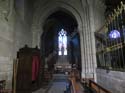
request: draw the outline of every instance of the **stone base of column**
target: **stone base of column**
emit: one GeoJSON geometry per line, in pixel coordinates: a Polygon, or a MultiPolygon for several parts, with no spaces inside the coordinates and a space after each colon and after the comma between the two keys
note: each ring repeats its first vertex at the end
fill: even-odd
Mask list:
{"type": "Polygon", "coordinates": [[[94,73],[82,73],[82,79],[94,79],[94,73]]]}

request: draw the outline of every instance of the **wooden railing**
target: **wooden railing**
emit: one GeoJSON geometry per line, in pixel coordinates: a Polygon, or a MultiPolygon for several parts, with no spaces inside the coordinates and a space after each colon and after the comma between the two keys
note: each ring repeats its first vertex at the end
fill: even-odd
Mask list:
{"type": "Polygon", "coordinates": [[[91,80],[89,80],[89,87],[97,93],[111,93],[111,92],[99,85],[93,81],[91,80]]]}
{"type": "Polygon", "coordinates": [[[79,79],[79,74],[78,70],[73,70],[72,72],[71,70],[70,76],[70,80],[72,84],[72,89],[71,93],[79,93],[81,90],[80,86],[78,82],[78,81],[80,78],[79,79]]]}
{"type": "Polygon", "coordinates": [[[76,93],[76,88],[75,85],[76,87],[75,83],[75,79],[73,78],[71,79],[72,87],[72,93],[76,93]]]}

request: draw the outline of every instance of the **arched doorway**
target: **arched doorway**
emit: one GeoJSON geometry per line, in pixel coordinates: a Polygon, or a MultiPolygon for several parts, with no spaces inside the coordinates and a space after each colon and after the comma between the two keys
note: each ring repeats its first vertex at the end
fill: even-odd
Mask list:
{"type": "Polygon", "coordinates": [[[43,32],[41,36],[41,48],[42,52],[41,52],[44,59],[45,67],[47,67],[51,72],[54,68],[54,65],[59,61],[60,63],[60,60],[63,60],[62,63],[65,63],[66,60],[70,65],[71,63],[71,67],[72,67],[74,63],[75,65],[80,71],[81,69],[81,59],[80,54],[81,56],[80,47],[80,39],[79,34],[77,30],[78,28],[78,24],[75,18],[70,12],[62,10],[59,10],[55,12],[48,16],[44,23],[43,28],[43,32]],[[67,51],[66,56],[64,52],[65,57],[64,55],[62,58],[62,53],[60,56],[59,53],[59,41],[58,37],[60,32],[62,29],[66,32],[67,40],[67,48],[66,46],[67,51]]]}

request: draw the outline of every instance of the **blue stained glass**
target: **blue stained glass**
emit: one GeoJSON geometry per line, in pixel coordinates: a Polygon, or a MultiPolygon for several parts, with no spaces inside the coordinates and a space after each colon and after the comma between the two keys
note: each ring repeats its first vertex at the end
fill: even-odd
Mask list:
{"type": "Polygon", "coordinates": [[[109,33],[109,37],[113,39],[119,38],[120,36],[120,32],[117,30],[113,30],[109,33]]]}

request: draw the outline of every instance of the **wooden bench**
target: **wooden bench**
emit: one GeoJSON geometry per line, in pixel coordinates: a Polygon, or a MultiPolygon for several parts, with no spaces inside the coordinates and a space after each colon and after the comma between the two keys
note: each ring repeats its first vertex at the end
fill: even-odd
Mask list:
{"type": "Polygon", "coordinates": [[[83,92],[80,85],[80,83],[79,79],[80,81],[79,72],[75,70],[71,71],[73,72],[70,72],[69,79],[71,81],[72,87],[72,93],[83,93],[83,92]]]}
{"type": "Polygon", "coordinates": [[[92,80],[89,80],[89,87],[94,91],[97,93],[111,93],[111,92],[99,85],[92,80]]]}

